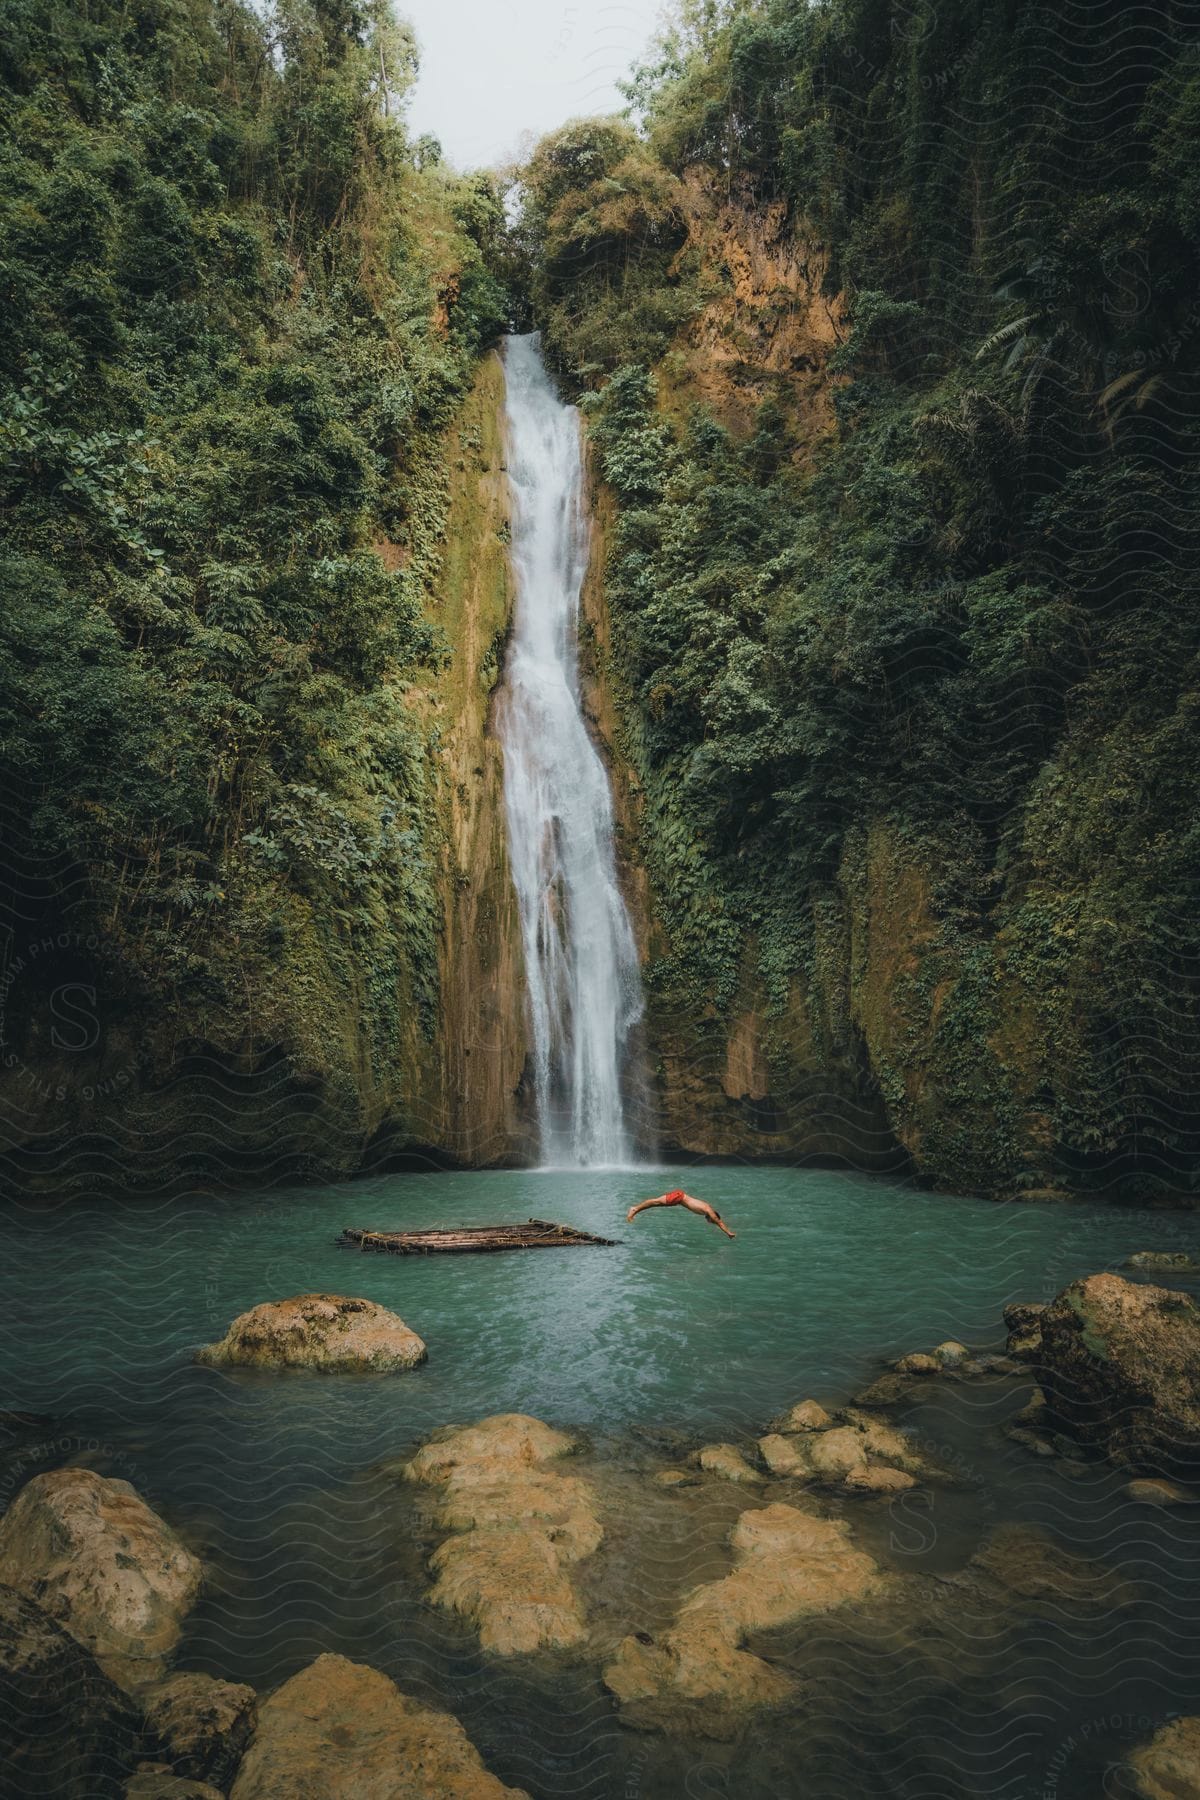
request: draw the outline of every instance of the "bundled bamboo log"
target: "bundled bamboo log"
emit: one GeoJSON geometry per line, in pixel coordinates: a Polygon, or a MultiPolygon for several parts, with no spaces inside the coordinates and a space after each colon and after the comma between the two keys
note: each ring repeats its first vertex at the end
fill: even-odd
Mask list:
{"type": "Polygon", "coordinates": [[[525,1224],[507,1224],[442,1228],[405,1232],[345,1228],[338,1241],[341,1245],[367,1251],[405,1255],[453,1252],[476,1252],[587,1245],[612,1247],[616,1242],[563,1224],[530,1218],[525,1224]]]}

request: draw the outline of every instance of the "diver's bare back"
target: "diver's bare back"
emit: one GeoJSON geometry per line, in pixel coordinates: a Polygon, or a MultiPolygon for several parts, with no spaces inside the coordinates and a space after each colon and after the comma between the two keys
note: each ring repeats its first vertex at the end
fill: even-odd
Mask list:
{"type": "Polygon", "coordinates": [[[714,1224],[731,1240],[737,1235],[727,1228],[717,1210],[708,1203],[686,1193],[682,1190],[676,1189],[659,1196],[645,1200],[630,1208],[627,1214],[627,1222],[632,1222],[637,1213],[647,1209],[662,1206],[681,1206],[714,1224]]]}

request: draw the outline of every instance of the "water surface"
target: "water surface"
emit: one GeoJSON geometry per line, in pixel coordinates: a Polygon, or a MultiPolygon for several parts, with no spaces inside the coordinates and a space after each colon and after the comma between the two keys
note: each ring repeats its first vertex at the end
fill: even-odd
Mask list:
{"type": "MultiPolygon", "coordinates": [[[[56,1424],[11,1448],[0,1470],[0,1502],[37,1469],[76,1458],[129,1479],[199,1545],[212,1577],[184,1644],[184,1662],[269,1687],[325,1648],[368,1660],[459,1715],[498,1772],[536,1795],[818,1794],[1026,1796],[1076,1725],[1131,1708],[1155,1720],[1196,1703],[1197,1529],[1189,1518],[1139,1512],[1123,1501],[1120,1478],[1093,1464],[1071,1479],[1016,1448],[1000,1430],[1029,1392],[1011,1381],[934,1387],[906,1420],[960,1479],[926,1508],[861,1513],[863,1540],[889,1565],[935,1579],[960,1567],[999,1519],[1020,1518],[1047,1526],[1064,1545],[1138,1573],[1146,1604],[1098,1635],[1067,1618],[1062,1643],[1013,1641],[1003,1668],[1029,1684],[1022,1710],[990,1689],[891,1717],[905,1685],[880,1653],[840,1693],[858,1725],[834,1725],[840,1753],[796,1787],[782,1786],[799,1722],[772,1721],[748,1759],[723,1746],[670,1743],[624,1731],[592,1665],[534,1659],[502,1667],[480,1658],[470,1634],[426,1608],[424,1561],[436,1540],[387,1466],[436,1425],[516,1409],[587,1433],[593,1466],[628,1481],[711,1438],[746,1439],[783,1406],[807,1395],[842,1403],[890,1357],[952,1337],[999,1349],[1005,1301],[1047,1298],[1074,1276],[1120,1265],[1135,1249],[1200,1249],[1195,1219],[1104,1208],[996,1205],[827,1170],[721,1169],[404,1174],[339,1187],[2,1209],[9,1275],[0,1335],[2,1404],[49,1414],[56,1424]],[[362,1295],[396,1310],[430,1345],[428,1366],[394,1378],[231,1373],[196,1368],[192,1352],[255,1302],[314,1289],[362,1295]],[[417,1259],[365,1255],[336,1246],[342,1226],[412,1227],[554,1217],[622,1241],[617,1247],[417,1259]],[[623,1220],[632,1201],[681,1183],[712,1200],[738,1234],[735,1242],[678,1208],[623,1220]]],[[[1099,1791],[1096,1758],[1146,1731],[1111,1724],[1056,1775],[1060,1796],[1099,1791]]],[[[629,1487],[630,1583],[640,1575],[636,1487],[629,1487]]],[[[713,1505],[743,1504],[728,1490],[713,1505]]],[[[803,1644],[780,1653],[802,1663],[803,1644]]]]}

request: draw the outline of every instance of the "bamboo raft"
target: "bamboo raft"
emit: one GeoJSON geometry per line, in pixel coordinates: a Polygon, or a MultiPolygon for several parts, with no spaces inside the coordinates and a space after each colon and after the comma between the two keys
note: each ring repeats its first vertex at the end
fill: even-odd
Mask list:
{"type": "Polygon", "coordinates": [[[463,1253],[590,1245],[613,1247],[617,1242],[551,1221],[531,1219],[524,1224],[475,1226],[403,1232],[347,1228],[340,1234],[339,1244],[360,1250],[404,1255],[456,1252],[463,1253]]]}

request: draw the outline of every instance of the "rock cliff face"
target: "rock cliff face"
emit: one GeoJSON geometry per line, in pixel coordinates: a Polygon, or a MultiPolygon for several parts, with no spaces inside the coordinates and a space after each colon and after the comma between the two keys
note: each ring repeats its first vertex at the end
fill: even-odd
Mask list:
{"type": "MultiPolygon", "coordinates": [[[[1050,1035],[1008,935],[938,903],[939,870],[893,819],[862,817],[846,833],[837,866],[810,916],[811,950],[803,974],[790,976],[785,996],[768,994],[754,937],[746,934],[736,994],[723,1005],[653,975],[671,960],[670,904],[654,886],[655,834],[670,829],[670,797],[654,814],[638,778],[643,720],[621,677],[621,653],[605,598],[606,570],[613,556],[619,510],[592,457],[593,551],[583,598],[583,660],[590,718],[612,769],[624,879],[649,970],[645,1037],[660,1148],[729,1156],[838,1158],[875,1171],[915,1171],[954,1186],[1053,1193],[1053,1134],[1046,1108],[1050,1035]]],[[[759,208],[721,191],[707,170],[686,170],[680,188],[688,235],[678,259],[701,265],[705,300],[655,369],[660,413],[679,428],[697,406],[743,439],[765,398],[778,407],[795,462],[807,468],[834,429],[834,396],[843,378],[830,363],[850,330],[844,301],[823,291],[829,257],[775,206],[759,208]]]]}
{"type": "Polygon", "coordinates": [[[518,1094],[526,1057],[524,968],[517,906],[507,855],[501,747],[492,730],[492,716],[512,614],[513,596],[508,550],[509,508],[503,429],[504,379],[499,356],[489,355],[449,441],[450,493],[445,557],[434,613],[452,648],[451,663],[439,681],[425,692],[422,701],[438,731],[439,812],[442,837],[438,860],[442,920],[437,1027],[431,1042],[412,1031],[405,1110],[411,1136],[467,1165],[519,1160],[533,1152],[533,1133],[518,1094]]]}
{"type": "MultiPolygon", "coordinates": [[[[724,1014],[712,1005],[682,1004],[678,995],[649,988],[643,1039],[645,1115],[640,1135],[666,1153],[764,1157],[807,1156],[844,1159],[879,1171],[903,1169],[908,1163],[873,1072],[862,1015],[868,998],[851,986],[850,933],[844,929],[830,943],[828,984],[810,993],[795,987],[783,1012],[772,1011],[747,954],[738,1001],[724,1014]]],[[[605,573],[615,519],[614,500],[592,461],[590,491],[592,534],[589,568],[581,593],[580,662],[586,716],[608,765],[613,788],[619,870],[645,965],[667,954],[670,936],[646,865],[644,800],[626,740],[633,712],[612,654],[612,625],[605,596],[605,573]]],[[[890,913],[860,922],[857,957],[874,975],[868,991],[878,1001],[870,1023],[884,1037],[894,1028],[883,965],[900,935],[889,927],[913,924],[890,913]]],[[[743,381],[753,379],[753,370],[722,368],[702,390],[735,410],[750,403],[743,381]]],[[[712,320],[701,324],[692,366],[703,370],[706,334],[717,329],[712,320]]]]}
{"type": "Polygon", "coordinates": [[[782,401],[802,458],[833,430],[833,384],[825,366],[848,332],[844,300],[823,293],[829,263],[826,248],[797,234],[781,201],[756,209],[722,191],[711,170],[696,166],[685,171],[679,188],[688,237],[678,259],[694,256],[714,279],[707,285],[713,292],[695,318],[683,328],[660,373],[660,388],[667,411],[682,416],[698,402],[731,431],[744,432],[752,425],[755,407],[768,396],[782,401]]]}
{"type": "MultiPolygon", "coordinates": [[[[355,910],[352,897],[319,898],[283,884],[248,903],[230,994],[180,990],[166,1003],[146,989],[134,964],[124,965],[120,921],[9,944],[0,999],[0,1092],[8,1119],[0,1176],[22,1189],[80,1184],[343,1176],[403,1156],[476,1164],[518,1160],[531,1148],[519,1095],[525,1059],[523,968],[516,908],[507,861],[500,748],[489,726],[512,608],[503,435],[503,370],[494,352],[486,357],[430,465],[428,517],[409,524],[436,544],[424,561],[441,564],[426,596],[426,614],[447,648],[442,662],[399,696],[381,689],[371,701],[381,709],[403,706],[426,804],[412,838],[412,891],[397,896],[395,913],[355,910]],[[415,967],[405,928],[429,908],[430,967],[415,967]]],[[[374,549],[389,570],[407,567],[413,549],[381,541],[374,549]]]]}

